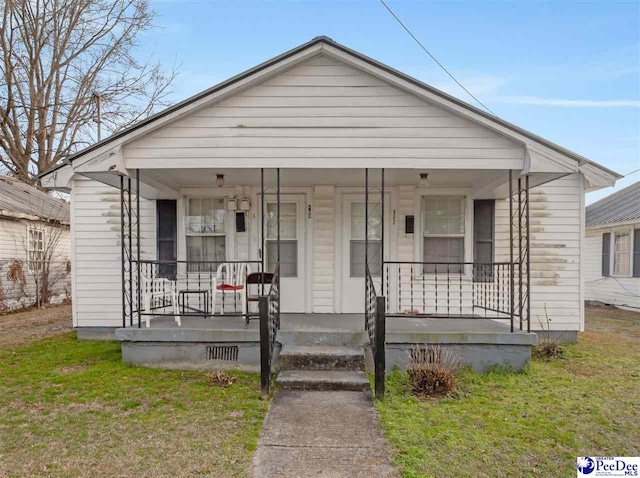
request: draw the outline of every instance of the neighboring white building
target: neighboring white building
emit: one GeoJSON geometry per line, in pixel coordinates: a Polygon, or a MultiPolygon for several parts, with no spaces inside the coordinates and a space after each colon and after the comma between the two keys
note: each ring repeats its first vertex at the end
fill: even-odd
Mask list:
{"type": "MultiPolygon", "coordinates": [[[[73,286],[73,324],[80,328],[115,328],[123,325],[120,177],[140,177],[140,257],[144,260],[260,260],[260,170],[265,167],[268,186],[275,187],[273,168],[280,168],[282,203],[282,311],[332,314],[364,311],[364,170],[369,167],[371,183],[380,184],[380,168],[385,168],[384,260],[404,263],[389,266],[385,291],[391,313],[423,314],[468,308],[476,289],[507,285],[507,276],[495,271],[479,282],[467,266],[462,274],[451,265],[448,285],[433,278],[424,262],[505,262],[509,260],[509,176],[530,181],[530,275],[531,327],[538,330],[547,310],[553,330],[578,332],[584,328],[584,191],[612,186],[621,175],[444,93],[322,36],[164,111],[69,158],[69,163],[42,176],[43,185],[71,191],[73,286]]],[[[498,295],[493,308],[502,309],[505,295],[498,295]]],[[[266,251],[268,257],[272,231],[267,228],[266,251]]]]}
{"type": "Polygon", "coordinates": [[[35,305],[40,298],[43,303],[58,302],[70,298],[71,289],[70,272],[70,240],[69,225],[70,221],[69,204],[63,200],[55,198],[36,188],[21,182],[12,177],[0,175],[0,312],[14,310],[35,305]],[[35,283],[40,283],[40,292],[35,283]],[[48,283],[45,287],[43,279],[48,283]],[[45,295],[41,297],[38,292],[45,295]]]}
{"type": "Polygon", "coordinates": [[[585,272],[585,298],[589,301],[596,301],[601,303],[640,310],[640,181],[633,184],[590,205],[586,209],[585,272]]]}

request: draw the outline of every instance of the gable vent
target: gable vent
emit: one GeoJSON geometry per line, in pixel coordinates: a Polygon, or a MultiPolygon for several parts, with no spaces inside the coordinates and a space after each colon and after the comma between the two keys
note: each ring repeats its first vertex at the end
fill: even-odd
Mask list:
{"type": "Polygon", "coordinates": [[[206,351],[206,356],[207,360],[214,360],[229,361],[238,362],[238,346],[207,346],[206,351]]]}

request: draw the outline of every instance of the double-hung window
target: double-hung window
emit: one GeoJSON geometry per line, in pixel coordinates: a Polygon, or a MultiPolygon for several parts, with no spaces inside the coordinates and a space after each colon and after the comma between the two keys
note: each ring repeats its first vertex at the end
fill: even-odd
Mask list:
{"type": "MultiPolygon", "coordinates": [[[[425,263],[461,263],[464,259],[465,211],[465,198],[461,196],[446,197],[442,196],[426,196],[423,200],[423,259],[425,263]]],[[[462,272],[462,266],[457,264],[444,266],[445,265],[426,264],[423,272],[430,273],[437,272],[441,273],[448,272],[458,273],[462,272]]]]}
{"type": "Polygon", "coordinates": [[[29,265],[30,269],[35,271],[40,269],[45,258],[45,229],[34,226],[27,226],[27,252],[29,265]]]}
{"type": "Polygon", "coordinates": [[[631,241],[630,234],[627,230],[626,232],[616,232],[614,238],[614,275],[630,275],[630,249],[631,241]]]}
{"type": "MultiPolygon", "coordinates": [[[[211,261],[217,263],[224,262],[226,258],[226,231],[225,224],[226,210],[224,198],[189,198],[187,202],[187,213],[185,221],[186,235],[187,261],[211,261]]],[[[215,270],[218,264],[213,264],[209,266],[194,264],[189,266],[189,270],[205,270],[209,268],[215,270]]]]}

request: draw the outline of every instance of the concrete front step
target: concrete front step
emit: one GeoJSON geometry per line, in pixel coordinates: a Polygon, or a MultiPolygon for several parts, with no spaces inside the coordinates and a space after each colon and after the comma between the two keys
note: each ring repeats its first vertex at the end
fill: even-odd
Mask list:
{"type": "Polygon", "coordinates": [[[306,370],[285,370],[279,373],[276,382],[281,388],[289,390],[309,390],[322,391],[326,390],[335,391],[364,391],[370,388],[368,377],[363,371],[336,371],[316,370],[312,371],[306,370]]]}
{"type": "Polygon", "coordinates": [[[364,353],[362,347],[350,347],[285,344],[280,352],[279,359],[279,370],[285,370],[364,370],[364,353]]]}

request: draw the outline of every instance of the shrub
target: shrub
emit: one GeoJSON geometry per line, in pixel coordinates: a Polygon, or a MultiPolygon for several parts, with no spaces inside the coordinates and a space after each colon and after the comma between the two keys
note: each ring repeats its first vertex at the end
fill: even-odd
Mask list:
{"type": "Polygon", "coordinates": [[[208,374],[209,382],[211,386],[220,387],[224,388],[231,385],[236,381],[235,377],[231,376],[223,371],[215,371],[208,374]]]}
{"type": "Polygon", "coordinates": [[[540,344],[534,347],[532,351],[534,357],[539,358],[554,359],[562,356],[564,352],[562,347],[559,343],[562,334],[559,334],[555,339],[551,339],[551,333],[550,328],[551,320],[548,314],[546,303],[544,305],[544,310],[546,322],[546,329],[542,321],[537,317],[543,332],[538,334],[540,344]]]}
{"type": "Polygon", "coordinates": [[[455,385],[455,373],[462,363],[461,359],[449,349],[445,349],[436,345],[425,345],[424,347],[414,346],[409,354],[409,359],[407,363],[410,382],[413,394],[419,397],[432,396],[443,396],[449,394],[453,389],[455,385]]]}

